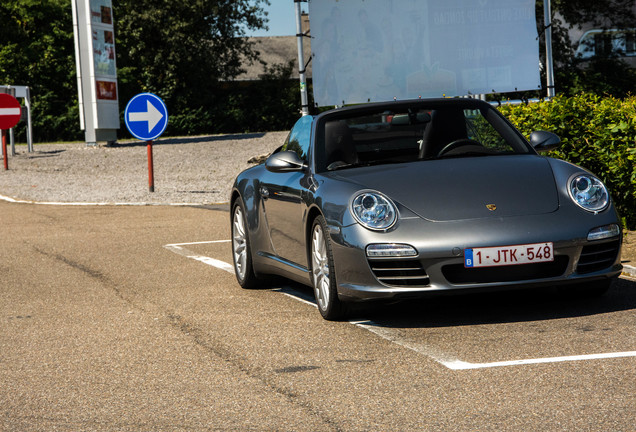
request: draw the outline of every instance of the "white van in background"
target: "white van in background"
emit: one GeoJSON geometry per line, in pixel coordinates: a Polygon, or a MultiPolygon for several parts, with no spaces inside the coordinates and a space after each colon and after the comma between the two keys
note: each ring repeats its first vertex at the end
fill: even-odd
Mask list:
{"type": "Polygon", "coordinates": [[[628,29],[593,29],[585,31],[580,37],[576,46],[576,56],[581,59],[591,59],[597,56],[604,56],[613,55],[625,61],[633,67],[636,67],[636,28],[628,29]]]}

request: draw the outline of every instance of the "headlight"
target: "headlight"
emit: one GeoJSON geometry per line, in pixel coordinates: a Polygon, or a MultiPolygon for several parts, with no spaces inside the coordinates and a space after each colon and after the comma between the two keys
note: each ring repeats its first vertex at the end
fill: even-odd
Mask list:
{"type": "Polygon", "coordinates": [[[586,210],[592,212],[599,212],[607,208],[609,201],[609,195],[607,189],[601,181],[595,177],[590,175],[580,175],[575,177],[571,180],[568,188],[570,196],[577,205],[586,210]]]}
{"type": "Polygon", "coordinates": [[[353,198],[351,205],[351,211],[356,220],[365,227],[372,230],[385,230],[393,226],[397,219],[397,211],[393,203],[385,196],[377,192],[370,191],[366,191],[360,193],[353,198]]]}

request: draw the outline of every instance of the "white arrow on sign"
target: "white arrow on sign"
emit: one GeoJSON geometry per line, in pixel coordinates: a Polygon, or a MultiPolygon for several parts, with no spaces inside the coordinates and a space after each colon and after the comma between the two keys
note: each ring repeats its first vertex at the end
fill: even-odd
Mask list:
{"type": "Polygon", "coordinates": [[[165,116],[147,99],[147,111],[143,112],[128,112],[128,121],[131,122],[145,121],[148,122],[148,132],[150,133],[159,122],[165,116]]]}

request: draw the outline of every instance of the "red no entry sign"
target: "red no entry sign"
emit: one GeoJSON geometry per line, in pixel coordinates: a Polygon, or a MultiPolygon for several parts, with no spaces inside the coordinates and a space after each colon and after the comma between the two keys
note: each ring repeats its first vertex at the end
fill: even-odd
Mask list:
{"type": "Polygon", "coordinates": [[[12,96],[8,94],[0,93],[0,129],[4,130],[13,128],[19,122],[21,115],[21,107],[17,99],[12,96]]]}

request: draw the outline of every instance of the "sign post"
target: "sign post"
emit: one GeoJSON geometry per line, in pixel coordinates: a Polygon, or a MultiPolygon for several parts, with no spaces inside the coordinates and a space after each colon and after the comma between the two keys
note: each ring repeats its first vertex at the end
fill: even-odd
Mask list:
{"type": "Polygon", "coordinates": [[[13,128],[20,121],[21,115],[21,106],[15,97],[4,93],[0,93],[0,128],[2,136],[2,151],[4,163],[4,169],[8,171],[8,158],[6,140],[6,130],[13,128]]]}
{"type": "Polygon", "coordinates": [[[125,123],[130,133],[136,138],[147,142],[149,181],[149,191],[154,193],[154,170],[153,163],[152,142],[164,132],[168,122],[168,114],[166,106],[162,99],[151,93],[142,93],[133,97],[129,102],[125,110],[125,123]]]}
{"type": "Polygon", "coordinates": [[[300,0],[294,0],[295,4],[296,23],[297,33],[297,44],[298,52],[299,72],[301,99],[301,111],[303,116],[308,115],[309,113],[308,90],[306,80],[306,67],[304,58],[303,37],[307,36],[302,33],[302,14],[300,0]]]}
{"type": "Polygon", "coordinates": [[[153,155],[152,140],[148,140],[147,143],[148,166],[149,176],[149,192],[154,192],[154,172],[153,155]]]}
{"type": "MultiPolygon", "coordinates": [[[[0,88],[0,93],[5,93],[10,94],[19,100],[23,98],[22,115],[26,117],[26,128],[27,151],[30,153],[34,151],[33,146],[32,120],[31,117],[31,106],[30,89],[28,86],[10,85],[2,85],[0,88]]],[[[13,130],[10,130],[11,155],[15,156],[15,143],[13,130]]],[[[23,116],[21,120],[25,120],[23,116]]]]}

